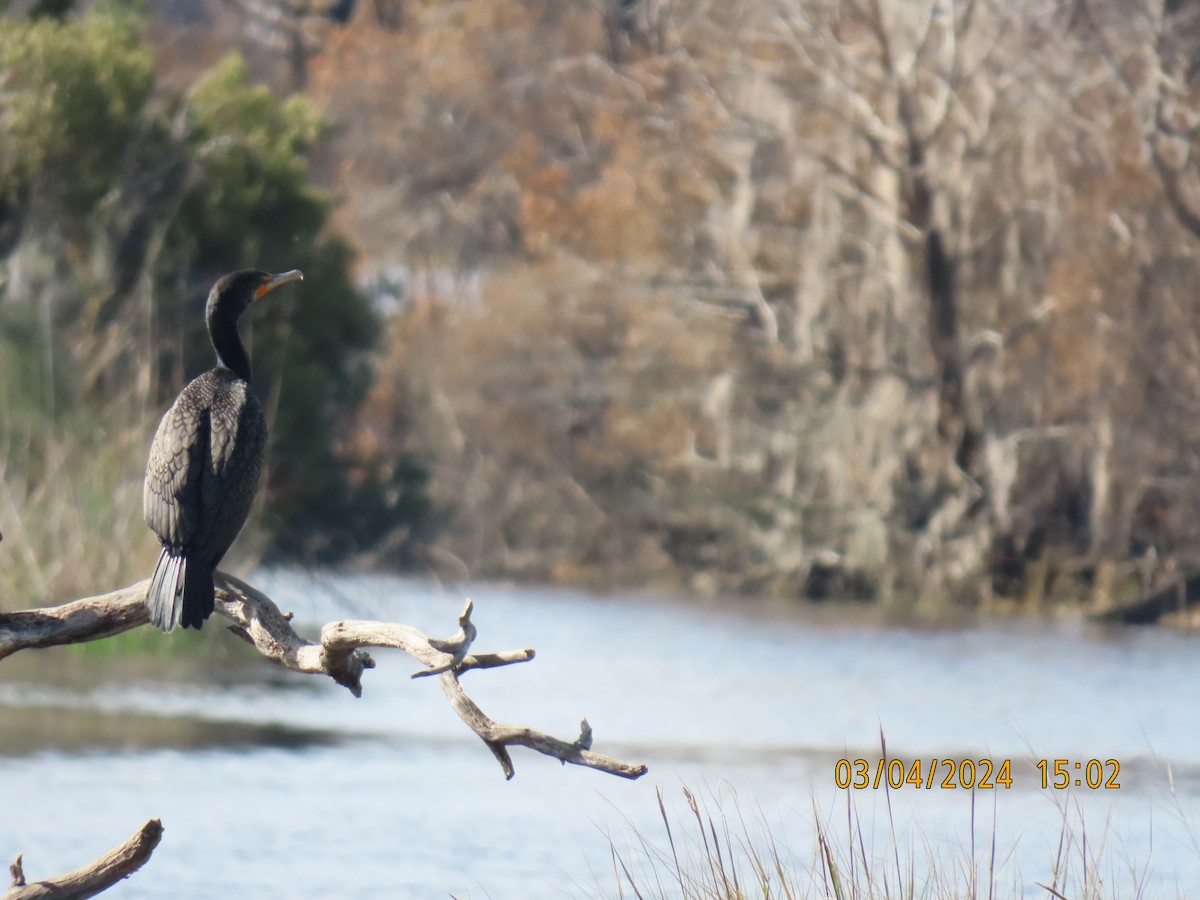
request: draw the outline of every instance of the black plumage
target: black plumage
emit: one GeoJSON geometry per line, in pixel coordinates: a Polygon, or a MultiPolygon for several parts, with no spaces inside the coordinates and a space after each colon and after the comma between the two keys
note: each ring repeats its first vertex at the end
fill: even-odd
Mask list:
{"type": "Polygon", "coordinates": [[[262,407],[251,389],[251,363],[237,329],[238,318],[254,302],[279,286],[303,278],[297,269],[276,276],[256,270],[242,270],[221,277],[209,293],[205,318],[218,365],[186,385],[159,425],[149,454],[143,494],[144,518],[163,545],[146,599],[151,621],[167,633],[177,626],[199,628],[214,609],[213,572],[244,525],[257,489],[267,438],[267,426],[262,407]]]}

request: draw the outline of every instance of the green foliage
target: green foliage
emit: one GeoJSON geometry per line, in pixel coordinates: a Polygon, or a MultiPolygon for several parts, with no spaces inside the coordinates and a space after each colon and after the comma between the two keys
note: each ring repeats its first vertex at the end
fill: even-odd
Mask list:
{"type": "Polygon", "coordinates": [[[319,133],[320,115],[300,97],[281,100],[264,87],[251,84],[245,63],[235,54],[224,58],[192,91],[187,105],[192,127],[190,153],[201,175],[173,237],[195,255],[201,264],[211,258],[218,268],[239,257],[269,259],[308,251],[324,223],[328,203],[309,185],[305,153],[319,133]]]}
{"type": "MultiPolygon", "coordinates": [[[[398,493],[366,489],[371,479],[357,478],[352,486],[347,461],[338,451],[338,436],[365,396],[372,379],[370,356],[381,330],[377,314],[348,278],[354,255],[345,243],[321,236],[329,204],[309,183],[305,153],[320,132],[321,118],[303,98],[280,99],[262,86],[253,85],[240,57],[226,57],[193,90],[187,104],[192,123],[193,157],[200,175],[186,199],[169,241],[173,248],[188,248],[190,268],[215,274],[231,267],[230,260],[245,260],[272,269],[303,268],[306,282],[256,309],[243,328],[253,339],[257,391],[268,401],[272,417],[267,519],[271,556],[317,555],[326,559],[352,552],[425,509],[421,496],[399,505],[387,497],[418,495],[424,482],[420,472],[403,477],[398,493]]],[[[209,355],[198,318],[183,324],[196,334],[188,343],[209,355]]],[[[189,372],[205,365],[196,358],[189,372]]]]}
{"type": "Polygon", "coordinates": [[[43,369],[36,323],[30,310],[12,310],[0,308],[0,372],[5,376],[0,383],[0,402],[10,425],[14,418],[40,417],[43,409],[44,394],[43,369]]]}
{"type": "MultiPolygon", "coordinates": [[[[376,311],[350,280],[353,254],[345,243],[325,235],[329,201],[310,182],[306,155],[321,131],[322,118],[304,98],[281,98],[253,81],[237,55],[226,56],[184,96],[155,92],[152,53],[139,38],[136,19],[117,8],[65,21],[0,19],[0,272],[0,396],[11,416],[23,410],[31,430],[49,437],[59,463],[52,471],[25,453],[23,469],[6,473],[19,505],[57,491],[64,501],[99,510],[95,518],[140,518],[140,470],[151,430],[181,384],[213,364],[201,312],[209,287],[222,273],[248,265],[276,271],[301,267],[307,280],[255,308],[242,325],[255,359],[256,389],[272,417],[272,447],[264,494],[269,552],[293,557],[318,547],[347,554],[423,511],[423,473],[403,464],[400,490],[379,490],[371,468],[352,458],[344,437],[373,379],[371,361],[380,327],[376,311]],[[122,463],[96,480],[104,497],[85,496],[66,470],[86,472],[70,448],[88,442],[86,421],[97,418],[123,434],[122,463]],[[129,488],[119,511],[111,508],[119,484],[129,488]]],[[[45,577],[41,560],[69,535],[30,526],[26,533],[27,585],[45,593],[66,582],[45,577]]],[[[102,466],[112,462],[106,454],[84,455],[102,466]]]]}
{"type": "Polygon", "coordinates": [[[149,49],[140,43],[131,25],[120,17],[94,17],[67,21],[0,18],[0,71],[4,76],[4,90],[0,97],[0,129],[6,137],[0,155],[0,198],[13,204],[37,185],[54,196],[68,213],[80,215],[109,188],[112,172],[134,132],[153,85],[153,60],[149,49]]]}
{"type": "Polygon", "coordinates": [[[272,398],[272,445],[269,478],[273,497],[267,525],[273,537],[272,555],[313,555],[328,560],[365,547],[402,523],[415,521],[424,514],[424,471],[401,465],[394,479],[383,485],[372,472],[350,479],[332,439],[312,440],[314,427],[333,435],[362,403],[373,379],[369,350],[374,348],[380,331],[378,317],[346,281],[351,252],[344,243],[326,239],[304,254],[305,281],[294,296],[263,305],[255,331],[256,387],[264,397],[272,398]]]}

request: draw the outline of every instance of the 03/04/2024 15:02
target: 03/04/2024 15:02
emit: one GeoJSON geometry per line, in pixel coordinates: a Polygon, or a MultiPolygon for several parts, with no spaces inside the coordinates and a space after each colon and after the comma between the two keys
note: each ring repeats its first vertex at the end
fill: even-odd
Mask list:
{"type": "MultiPolygon", "coordinates": [[[[954,789],[1009,789],[1013,787],[1012,761],[1008,759],[919,759],[909,762],[898,759],[843,759],[834,764],[834,782],[839,789],[900,789],[904,787],[954,789]]],[[[1076,761],[1065,759],[1043,759],[1037,761],[1035,767],[1040,774],[1040,788],[1061,790],[1073,787],[1093,789],[1119,789],[1120,762],[1116,759],[1076,761]]]]}

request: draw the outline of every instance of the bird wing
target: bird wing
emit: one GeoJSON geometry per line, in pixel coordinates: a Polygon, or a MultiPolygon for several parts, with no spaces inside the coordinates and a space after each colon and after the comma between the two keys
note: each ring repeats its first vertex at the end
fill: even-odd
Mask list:
{"type": "Polygon", "coordinates": [[[199,527],[192,542],[196,551],[216,565],[231,545],[245,523],[257,489],[265,447],[267,430],[265,417],[260,403],[244,382],[238,382],[218,391],[211,408],[209,459],[202,472],[199,484],[199,527]]]}
{"type": "Polygon", "coordinates": [[[160,421],[150,452],[144,485],[143,503],[145,520],[164,545],[178,550],[189,546],[200,523],[200,485],[210,427],[208,411],[203,404],[189,403],[187,388],[160,421]]]}

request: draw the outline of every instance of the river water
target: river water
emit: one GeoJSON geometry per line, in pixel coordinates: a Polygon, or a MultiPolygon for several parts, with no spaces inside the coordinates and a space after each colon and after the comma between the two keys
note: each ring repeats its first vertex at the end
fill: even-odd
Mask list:
{"type": "Polygon", "coordinates": [[[447,707],[435,679],[409,680],[417,664],[397,652],[377,652],[360,700],[328,681],[286,672],[240,649],[184,654],[184,660],[81,655],[63,650],[24,653],[0,663],[0,861],[24,851],[26,874],[35,879],[73,868],[121,842],[148,818],[162,818],[165,836],[149,864],[106,896],[143,897],[613,897],[621,891],[612,852],[652,896],[680,893],[651,859],[670,852],[656,796],[660,791],[680,849],[695,837],[682,789],[689,788],[734,843],[770,838],[793,882],[805,891],[822,885],[815,827],[825,826],[840,866],[871,869],[876,883],[963,886],[972,867],[1003,896],[1054,883],[1067,894],[1175,896],[1200,892],[1200,715],[1193,701],[1200,664],[1197,637],[1158,630],[1103,630],[1072,622],[995,621],[947,627],[886,623],[847,611],[765,609],[741,602],[718,604],[489,586],[450,589],[410,580],[268,572],[255,579],[304,629],[333,618],[386,618],[448,636],[466,595],[475,599],[478,651],[536,647],[534,662],[463,676],[468,693],[494,718],[573,738],[584,715],[595,729],[595,750],[648,764],[651,773],[633,783],[515,749],[516,778],[506,783],[492,755],[447,707]],[[1011,760],[1012,787],[972,791],[942,787],[842,790],[834,783],[838,759],[879,761],[883,734],[889,759],[915,760],[1011,760]],[[1043,790],[1036,760],[1066,759],[1071,783],[1091,760],[1120,762],[1119,788],[1043,790]]]}

